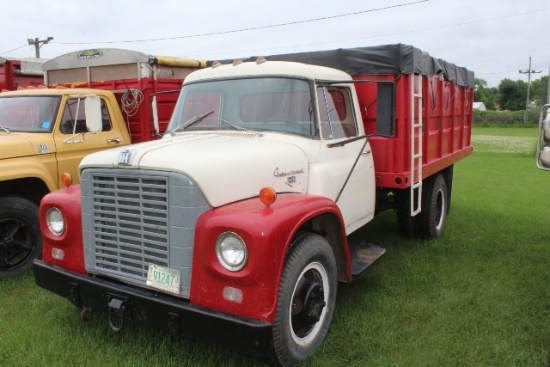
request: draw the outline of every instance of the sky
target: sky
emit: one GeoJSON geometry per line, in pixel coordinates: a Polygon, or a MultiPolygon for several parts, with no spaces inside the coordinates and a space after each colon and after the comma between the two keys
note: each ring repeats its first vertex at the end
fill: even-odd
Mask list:
{"type": "Polygon", "coordinates": [[[212,60],[344,48],[349,48],[401,43],[414,46],[436,57],[473,71],[476,77],[486,80],[489,87],[497,87],[503,78],[527,81],[530,56],[531,60],[531,81],[548,75],[550,66],[550,0],[276,0],[272,1],[222,0],[189,1],[185,0],[107,0],[81,1],[24,0],[4,2],[2,6],[3,21],[0,31],[0,56],[6,58],[20,58],[35,57],[35,48],[28,40],[54,38],[40,47],[40,57],[48,59],[74,51],[103,48],[119,48],[140,51],[147,54],[212,60]]]}

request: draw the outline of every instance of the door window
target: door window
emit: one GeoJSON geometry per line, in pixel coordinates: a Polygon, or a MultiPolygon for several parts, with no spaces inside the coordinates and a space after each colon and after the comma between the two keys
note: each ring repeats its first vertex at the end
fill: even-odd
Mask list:
{"type": "MultiPolygon", "coordinates": [[[[59,131],[64,134],[72,134],[85,133],[87,132],[86,123],[84,98],[71,98],[66,102],[59,131]]],[[[112,128],[111,118],[106,104],[104,100],[101,101],[102,131],[110,131],[112,128]]]]}
{"type": "Polygon", "coordinates": [[[357,130],[355,117],[352,108],[350,89],[341,87],[330,87],[318,87],[317,94],[321,126],[321,131],[323,139],[327,140],[331,139],[348,138],[356,136],[357,130]]]}

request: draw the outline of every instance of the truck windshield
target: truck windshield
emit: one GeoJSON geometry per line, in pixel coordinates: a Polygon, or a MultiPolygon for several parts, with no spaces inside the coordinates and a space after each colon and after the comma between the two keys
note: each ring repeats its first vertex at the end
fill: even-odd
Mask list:
{"type": "Polygon", "coordinates": [[[43,133],[52,131],[55,120],[55,116],[59,106],[61,98],[58,96],[16,96],[14,97],[0,97],[0,125],[3,127],[2,131],[17,132],[43,133]]]}
{"type": "Polygon", "coordinates": [[[312,92],[309,84],[304,80],[290,78],[271,77],[210,81],[184,85],[167,131],[216,130],[235,130],[272,131],[315,138],[318,134],[314,118],[312,92]]]}

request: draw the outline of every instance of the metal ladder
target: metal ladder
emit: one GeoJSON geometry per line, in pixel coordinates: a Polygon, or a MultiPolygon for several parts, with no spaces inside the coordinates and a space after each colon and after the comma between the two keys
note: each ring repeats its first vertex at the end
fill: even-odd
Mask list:
{"type": "Polygon", "coordinates": [[[422,130],[423,125],[422,120],[422,75],[416,74],[412,74],[410,84],[410,102],[411,110],[410,121],[411,125],[410,132],[410,176],[411,188],[410,193],[411,207],[411,217],[415,216],[421,211],[422,193],[422,141],[423,137],[422,130]]]}

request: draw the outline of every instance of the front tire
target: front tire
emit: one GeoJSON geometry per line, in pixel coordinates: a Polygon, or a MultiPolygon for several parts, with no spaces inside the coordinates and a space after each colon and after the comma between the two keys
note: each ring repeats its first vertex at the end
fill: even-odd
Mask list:
{"type": "Polygon", "coordinates": [[[0,199],[0,278],[22,274],[32,266],[34,259],[39,258],[42,252],[42,241],[38,223],[38,209],[35,204],[23,198],[17,197],[8,197],[0,199]]]}
{"type": "Polygon", "coordinates": [[[276,366],[291,366],[308,358],[322,343],[328,331],[334,311],[337,287],[337,274],[336,263],[332,249],[324,237],[314,234],[308,234],[299,238],[291,248],[285,264],[280,284],[275,321],[273,327],[273,349],[271,360],[276,366]]]}

